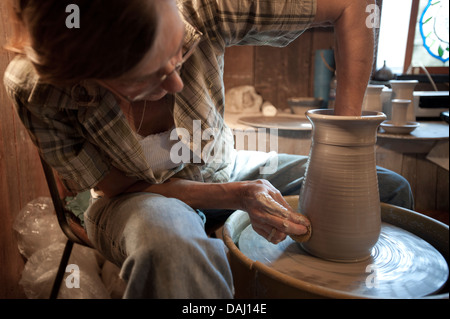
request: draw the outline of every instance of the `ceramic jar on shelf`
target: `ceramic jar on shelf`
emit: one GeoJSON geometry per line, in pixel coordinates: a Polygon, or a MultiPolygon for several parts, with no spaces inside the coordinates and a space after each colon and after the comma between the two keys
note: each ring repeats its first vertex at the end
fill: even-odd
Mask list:
{"type": "Polygon", "coordinates": [[[414,99],[413,93],[415,88],[418,83],[418,80],[391,80],[390,83],[392,90],[391,100],[398,99],[406,100],[410,100],[407,110],[407,121],[415,121],[416,119],[414,105],[413,101],[414,99]]]}
{"type": "Polygon", "coordinates": [[[394,99],[391,101],[392,107],[392,116],[391,123],[396,126],[404,126],[407,124],[408,112],[409,105],[411,104],[411,100],[398,99],[394,99]]]}
{"type": "Polygon", "coordinates": [[[382,91],[385,86],[383,85],[375,85],[369,84],[366,89],[364,98],[362,106],[362,110],[378,111],[381,112],[382,110],[382,104],[381,95],[382,91]]]}

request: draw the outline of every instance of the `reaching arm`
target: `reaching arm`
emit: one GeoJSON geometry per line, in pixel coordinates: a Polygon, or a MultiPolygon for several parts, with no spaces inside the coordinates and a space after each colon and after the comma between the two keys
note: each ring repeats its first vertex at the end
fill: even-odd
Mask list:
{"type": "Polygon", "coordinates": [[[125,176],[120,170],[114,168],[97,186],[107,197],[112,197],[121,193],[134,192],[147,192],[159,194],[167,197],[179,199],[194,208],[203,209],[240,209],[249,213],[250,219],[256,232],[267,238],[274,228],[278,231],[270,240],[274,243],[280,242],[288,235],[304,235],[307,231],[306,227],[310,225],[309,221],[293,211],[289,204],[285,201],[280,192],[267,181],[263,180],[222,183],[205,183],[181,179],[173,178],[161,184],[151,184],[125,176]]]}
{"type": "Polygon", "coordinates": [[[374,2],[370,0],[317,0],[317,12],[314,24],[317,26],[330,24],[334,25],[335,31],[335,54],[337,77],[337,89],[335,107],[335,115],[360,115],[365,91],[372,69],[374,44],[372,27],[366,26],[366,17],[367,19],[366,6],[374,2]]]}

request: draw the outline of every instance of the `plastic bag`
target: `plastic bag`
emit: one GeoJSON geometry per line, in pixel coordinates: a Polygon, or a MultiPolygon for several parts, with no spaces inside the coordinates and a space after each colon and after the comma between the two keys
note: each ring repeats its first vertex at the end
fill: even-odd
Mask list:
{"type": "Polygon", "coordinates": [[[126,284],[124,280],[120,278],[120,269],[114,264],[106,260],[103,265],[101,274],[102,280],[112,300],[113,299],[120,299],[123,295],[126,288],[126,284]]]}
{"type": "Polygon", "coordinates": [[[39,197],[29,202],[17,215],[12,227],[16,231],[19,251],[26,258],[30,258],[32,254],[54,243],[65,243],[67,239],[61,230],[56,216],[51,198],[45,197],[39,197]]]}
{"type": "Polygon", "coordinates": [[[226,108],[227,112],[232,113],[256,113],[260,112],[263,101],[262,96],[257,93],[255,87],[247,85],[243,85],[245,86],[240,86],[229,89],[226,93],[226,108]]]}
{"type": "MultiPolygon", "coordinates": [[[[28,203],[17,215],[12,227],[16,231],[19,251],[27,260],[19,283],[23,288],[27,297],[32,299],[43,298],[49,298],[67,239],[60,228],[54,209],[51,198],[45,197],[39,197],[28,203]]],[[[118,276],[119,270],[116,266],[108,262],[94,249],[75,244],[73,247],[64,278],[57,298],[68,299],[95,298],[106,299],[111,297],[118,298],[122,296],[125,285],[118,276]]]]}
{"type": "MultiPolygon", "coordinates": [[[[110,296],[100,277],[100,269],[96,261],[95,251],[89,248],[75,244],[66,269],[66,273],[63,279],[58,296],[59,299],[108,299],[110,296]]],[[[55,243],[33,254],[26,264],[19,284],[22,286],[27,297],[31,299],[48,298],[50,294],[64,248],[64,244],[59,243],[55,243]]]]}

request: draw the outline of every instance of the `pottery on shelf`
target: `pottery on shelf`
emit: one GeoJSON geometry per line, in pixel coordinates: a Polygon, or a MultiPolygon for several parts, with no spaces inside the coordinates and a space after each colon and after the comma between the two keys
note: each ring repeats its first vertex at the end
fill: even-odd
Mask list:
{"type": "Polygon", "coordinates": [[[407,121],[416,121],[415,111],[413,103],[414,97],[413,95],[414,89],[419,82],[416,80],[391,80],[390,83],[392,90],[391,100],[396,99],[403,99],[412,101],[408,104],[407,117],[407,121]]]}
{"type": "Polygon", "coordinates": [[[416,128],[420,126],[420,123],[416,122],[407,121],[406,124],[402,125],[396,125],[391,122],[393,121],[384,121],[384,122],[380,124],[380,126],[384,131],[384,133],[391,134],[409,134],[415,130],[416,128]]]}
{"type": "Polygon", "coordinates": [[[379,124],[386,119],[385,113],[373,111],[363,111],[362,116],[333,116],[333,110],[322,110],[309,110],[306,115],[313,125],[312,140],[309,161],[304,180],[300,193],[299,212],[305,215],[310,219],[312,226],[312,235],[309,241],[301,244],[305,250],[315,256],[333,261],[354,262],[366,259],[370,256],[372,248],[376,243],[380,234],[381,226],[380,205],[377,176],[375,152],[376,134],[379,124]]]}
{"type": "Polygon", "coordinates": [[[362,107],[363,110],[377,111],[381,112],[382,110],[381,92],[385,86],[383,85],[373,85],[369,84],[366,89],[362,107]]]}
{"type": "Polygon", "coordinates": [[[376,71],[373,77],[375,79],[373,80],[382,81],[387,81],[391,80],[394,76],[390,68],[387,67],[386,62],[384,60],[383,67],[376,71]]]}
{"type": "Polygon", "coordinates": [[[304,116],[307,111],[311,109],[316,109],[320,108],[323,103],[323,99],[321,98],[309,97],[290,97],[292,98],[288,98],[288,104],[290,109],[293,114],[296,114],[304,116]]]}
{"type": "Polygon", "coordinates": [[[394,99],[390,102],[392,103],[391,108],[392,106],[392,118],[391,120],[392,124],[396,125],[397,126],[401,126],[406,125],[407,121],[407,116],[408,108],[412,100],[394,99]]]}

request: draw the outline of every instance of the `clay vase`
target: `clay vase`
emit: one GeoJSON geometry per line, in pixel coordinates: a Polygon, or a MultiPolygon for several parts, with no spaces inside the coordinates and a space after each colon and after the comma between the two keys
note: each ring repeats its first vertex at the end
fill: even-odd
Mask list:
{"type": "Polygon", "coordinates": [[[408,106],[407,113],[407,121],[416,121],[415,111],[413,102],[414,96],[413,92],[418,82],[417,80],[391,80],[390,83],[392,90],[391,100],[398,99],[411,100],[408,106]]]}
{"type": "Polygon", "coordinates": [[[333,110],[318,109],[308,111],[306,115],[312,124],[312,142],[309,161],[299,199],[299,212],[305,215],[310,219],[312,226],[312,235],[309,241],[301,244],[304,250],[315,256],[325,259],[343,262],[355,262],[363,260],[369,257],[372,249],[378,239],[381,229],[380,203],[376,167],[375,148],[377,127],[387,118],[382,112],[370,111],[363,111],[362,116],[333,116],[333,110]]]}

